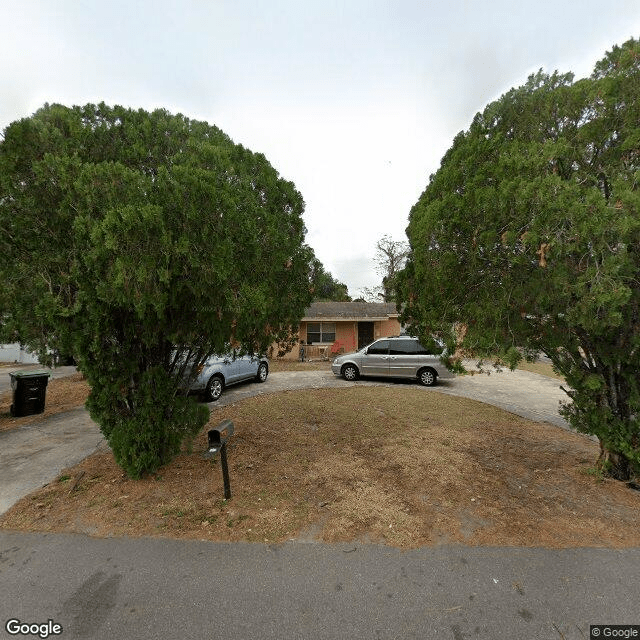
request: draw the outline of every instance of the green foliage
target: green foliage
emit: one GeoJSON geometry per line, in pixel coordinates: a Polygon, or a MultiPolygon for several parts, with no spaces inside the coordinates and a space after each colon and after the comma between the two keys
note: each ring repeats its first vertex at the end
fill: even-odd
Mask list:
{"type": "Polygon", "coordinates": [[[328,272],[324,268],[321,262],[312,254],[309,263],[309,278],[312,295],[314,301],[351,301],[348,291],[347,286],[337,280],[328,272]]]}
{"type": "Polygon", "coordinates": [[[299,320],[310,301],[308,270],[311,250],[304,244],[303,201],[293,184],[280,178],[264,157],[235,144],[218,128],[161,110],[151,113],[101,105],[68,108],[60,105],[45,106],[33,116],[10,124],[0,145],[0,274],[5,284],[0,299],[1,333],[44,353],[50,348],[74,354],[90,385],[89,409],[110,442],[117,459],[132,477],[157,468],[178,451],[181,443],[206,423],[206,409],[185,398],[183,378],[192,366],[233,344],[248,352],[262,352],[299,320]]]}
{"type": "Polygon", "coordinates": [[[584,471],[585,474],[593,477],[599,482],[603,482],[608,474],[610,468],[610,464],[606,463],[598,463],[596,466],[588,468],[584,471]]]}
{"type": "Polygon", "coordinates": [[[167,463],[180,451],[183,441],[196,435],[207,422],[209,415],[206,405],[198,405],[190,398],[175,396],[175,382],[167,372],[158,366],[144,372],[138,385],[127,388],[102,388],[97,385],[93,387],[87,406],[93,419],[101,425],[102,432],[108,440],[117,461],[130,477],[136,478],[167,463]]]}
{"type": "Polygon", "coordinates": [[[412,211],[407,231],[411,246],[409,261],[399,280],[400,298],[405,304],[405,318],[419,334],[442,333],[451,349],[458,346],[481,355],[501,354],[510,365],[544,351],[566,379],[571,402],[563,408],[564,415],[576,429],[599,436],[614,476],[623,477],[640,468],[640,390],[637,375],[640,364],[640,327],[638,317],[640,298],[640,43],[632,40],[608,53],[590,78],[574,82],[572,74],[534,74],[523,87],[511,90],[476,116],[469,130],[458,135],[412,211]],[[450,335],[454,323],[458,334],[450,335]]]}

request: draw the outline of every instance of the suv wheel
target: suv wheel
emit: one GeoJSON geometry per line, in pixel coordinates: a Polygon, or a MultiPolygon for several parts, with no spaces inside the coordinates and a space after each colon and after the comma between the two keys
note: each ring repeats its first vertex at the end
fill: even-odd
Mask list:
{"type": "Polygon", "coordinates": [[[344,379],[348,381],[353,381],[357,380],[359,376],[359,372],[356,366],[352,364],[348,364],[342,367],[341,373],[344,379]]]}
{"type": "Polygon", "coordinates": [[[262,362],[259,366],[256,377],[256,380],[261,383],[265,382],[267,378],[268,372],[268,368],[266,364],[262,362]]]}
{"type": "Polygon", "coordinates": [[[209,382],[206,389],[206,398],[208,402],[212,402],[217,401],[220,397],[222,393],[223,389],[223,381],[221,377],[217,375],[213,375],[209,382]]]}
{"type": "Polygon", "coordinates": [[[421,370],[418,374],[418,378],[421,384],[425,386],[435,386],[437,379],[437,374],[432,368],[426,368],[421,370]]]}

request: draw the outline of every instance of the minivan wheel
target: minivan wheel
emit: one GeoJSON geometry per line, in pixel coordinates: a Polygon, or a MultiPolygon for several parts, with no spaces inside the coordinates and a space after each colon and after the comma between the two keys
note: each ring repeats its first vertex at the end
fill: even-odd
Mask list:
{"type": "Polygon", "coordinates": [[[206,389],[206,397],[207,401],[212,402],[217,401],[220,397],[222,393],[223,389],[223,381],[221,377],[217,375],[213,375],[209,382],[206,389]]]}
{"type": "Polygon", "coordinates": [[[262,362],[259,366],[256,377],[256,380],[261,383],[263,383],[266,381],[268,373],[268,368],[266,364],[262,362]]]}
{"type": "Polygon", "coordinates": [[[437,379],[437,375],[434,369],[426,368],[419,371],[418,378],[421,384],[425,386],[435,386],[437,379]]]}
{"type": "Polygon", "coordinates": [[[351,364],[348,364],[342,367],[341,373],[344,379],[348,381],[354,381],[358,379],[359,375],[358,370],[356,366],[351,364]]]}

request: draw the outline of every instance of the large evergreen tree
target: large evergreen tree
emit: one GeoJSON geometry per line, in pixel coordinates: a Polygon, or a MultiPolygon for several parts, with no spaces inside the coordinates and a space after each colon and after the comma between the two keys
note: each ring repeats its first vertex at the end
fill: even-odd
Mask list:
{"type": "Polygon", "coordinates": [[[237,145],[216,127],[159,110],[150,113],[101,104],[69,108],[59,105],[45,106],[33,116],[10,124],[0,144],[0,274],[3,284],[2,332],[45,353],[52,348],[74,354],[91,387],[88,408],[109,442],[119,463],[134,477],[158,467],[177,453],[184,438],[196,433],[207,421],[207,409],[192,402],[181,389],[181,377],[210,354],[225,352],[231,344],[251,353],[263,350],[299,320],[310,301],[308,274],[310,251],[304,244],[303,201],[293,184],[280,178],[264,157],[237,145]]]}
{"type": "Polygon", "coordinates": [[[574,83],[572,75],[537,73],[522,87],[510,91],[477,115],[469,130],[458,135],[411,213],[408,234],[412,252],[399,284],[406,318],[419,334],[448,333],[455,322],[466,331],[460,345],[477,353],[500,354],[513,366],[523,354],[545,353],[566,379],[569,399],[561,411],[577,430],[596,435],[601,443],[603,468],[621,480],[640,470],[640,321],[640,42],[632,40],[606,54],[591,77],[574,83]]]}
{"type": "Polygon", "coordinates": [[[351,301],[347,286],[334,278],[330,272],[326,271],[321,262],[312,254],[309,265],[309,278],[312,296],[314,301],[351,301]]]}

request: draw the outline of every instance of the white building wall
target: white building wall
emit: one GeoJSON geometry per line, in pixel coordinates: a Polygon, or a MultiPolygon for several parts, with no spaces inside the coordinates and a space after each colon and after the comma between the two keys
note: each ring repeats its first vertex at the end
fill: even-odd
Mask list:
{"type": "Polygon", "coordinates": [[[0,362],[4,362],[26,364],[38,364],[38,360],[36,356],[21,348],[19,344],[15,343],[16,344],[10,344],[0,345],[0,362]]]}

